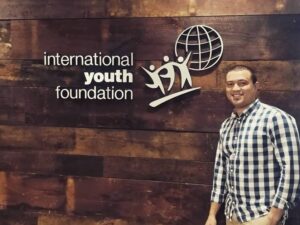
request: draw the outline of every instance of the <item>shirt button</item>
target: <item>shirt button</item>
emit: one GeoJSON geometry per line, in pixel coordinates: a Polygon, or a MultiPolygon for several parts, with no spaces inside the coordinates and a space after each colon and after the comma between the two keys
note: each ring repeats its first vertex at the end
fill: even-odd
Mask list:
{"type": "Polygon", "coordinates": [[[234,136],[234,140],[237,140],[237,136],[234,136]]]}

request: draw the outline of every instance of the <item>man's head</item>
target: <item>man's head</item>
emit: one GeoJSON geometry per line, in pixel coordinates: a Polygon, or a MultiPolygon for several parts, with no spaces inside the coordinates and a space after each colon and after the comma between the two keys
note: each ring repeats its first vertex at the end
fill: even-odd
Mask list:
{"type": "Polygon", "coordinates": [[[226,74],[226,95],[228,99],[233,105],[235,107],[235,111],[239,114],[243,112],[248,106],[256,100],[258,93],[258,84],[256,76],[253,70],[246,66],[238,65],[230,69],[226,74]]]}

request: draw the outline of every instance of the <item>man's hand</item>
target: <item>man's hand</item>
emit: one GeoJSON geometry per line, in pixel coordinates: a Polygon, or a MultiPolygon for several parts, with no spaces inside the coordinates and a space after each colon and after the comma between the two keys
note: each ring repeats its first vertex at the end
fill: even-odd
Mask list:
{"type": "Polygon", "coordinates": [[[217,225],[217,223],[216,216],[218,212],[221,205],[221,204],[215,202],[211,202],[210,208],[207,220],[205,224],[206,225],[217,225]]]}
{"type": "Polygon", "coordinates": [[[279,222],[283,215],[284,211],[281,209],[277,209],[279,208],[272,207],[270,211],[267,215],[268,221],[269,219],[269,224],[272,225],[278,225],[279,222]]]}
{"type": "Polygon", "coordinates": [[[215,216],[211,215],[209,215],[205,224],[206,225],[217,225],[217,221],[215,216]]]}
{"type": "Polygon", "coordinates": [[[221,204],[215,202],[211,202],[211,204],[209,214],[206,222],[205,225],[217,225],[217,221],[216,218],[217,212],[218,212],[221,205],[221,204]]]}

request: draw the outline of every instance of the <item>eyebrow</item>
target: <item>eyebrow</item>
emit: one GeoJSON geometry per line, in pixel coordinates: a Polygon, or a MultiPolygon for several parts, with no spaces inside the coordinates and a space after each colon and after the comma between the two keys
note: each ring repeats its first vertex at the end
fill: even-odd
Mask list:
{"type": "Polygon", "coordinates": [[[236,80],[229,80],[225,82],[231,82],[238,81],[236,82],[243,81],[247,81],[248,83],[248,80],[246,79],[240,79],[236,80]]]}

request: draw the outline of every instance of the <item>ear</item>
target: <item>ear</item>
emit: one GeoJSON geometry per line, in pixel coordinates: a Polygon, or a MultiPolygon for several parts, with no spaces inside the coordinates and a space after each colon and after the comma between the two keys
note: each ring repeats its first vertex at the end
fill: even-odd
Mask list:
{"type": "Polygon", "coordinates": [[[259,82],[256,82],[254,85],[257,90],[259,91],[261,87],[259,82]]]}

